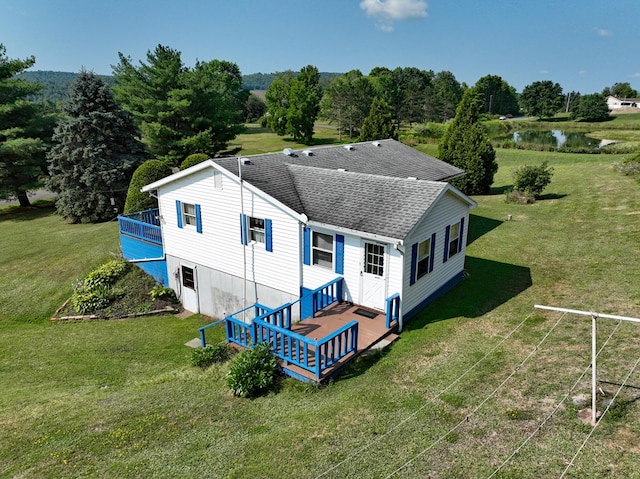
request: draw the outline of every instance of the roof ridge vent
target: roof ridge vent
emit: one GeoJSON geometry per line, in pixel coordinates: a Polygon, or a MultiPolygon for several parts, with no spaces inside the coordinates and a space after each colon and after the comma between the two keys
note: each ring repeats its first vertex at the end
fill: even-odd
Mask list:
{"type": "Polygon", "coordinates": [[[354,149],[353,145],[349,144],[347,144],[343,146],[343,148],[349,151],[355,150],[354,149]]]}
{"type": "Polygon", "coordinates": [[[407,177],[407,179],[412,180],[418,180],[418,178],[416,177],[407,177]]]}
{"type": "Polygon", "coordinates": [[[284,150],[283,148],[283,154],[290,157],[295,155],[295,151],[293,149],[289,148],[285,148],[284,150]]]}
{"type": "Polygon", "coordinates": [[[379,141],[373,141],[372,144],[374,146],[379,147],[381,146],[381,142],[379,141]]]}
{"type": "Polygon", "coordinates": [[[302,151],[302,155],[303,154],[306,156],[313,156],[313,154],[314,154],[312,150],[306,149],[302,151]]]}
{"type": "Polygon", "coordinates": [[[343,168],[338,168],[337,171],[344,172],[348,171],[347,170],[343,168]]]}

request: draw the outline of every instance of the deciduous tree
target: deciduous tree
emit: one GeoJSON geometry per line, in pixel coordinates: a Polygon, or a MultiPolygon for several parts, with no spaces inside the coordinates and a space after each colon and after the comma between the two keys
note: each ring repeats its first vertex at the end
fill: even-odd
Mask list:
{"type": "Polygon", "coordinates": [[[45,151],[50,141],[56,116],[46,113],[43,104],[36,104],[26,99],[40,89],[38,85],[14,76],[35,64],[35,57],[30,57],[24,60],[6,58],[6,47],[0,44],[0,198],[16,197],[21,207],[29,207],[30,203],[27,192],[42,187],[47,171],[45,151]]]}
{"type": "Polygon", "coordinates": [[[74,84],[70,100],[64,108],[67,117],[57,124],[53,138],[54,144],[48,155],[50,177],[48,187],[58,194],[56,205],[58,213],[71,222],[97,222],[112,219],[116,213],[123,210],[128,186],[133,172],[148,156],[143,145],[137,138],[139,134],[130,115],[116,103],[109,88],[92,73],[82,72],[74,84]]]}
{"type": "Polygon", "coordinates": [[[481,101],[477,96],[474,88],[466,91],[460,104],[457,109],[455,117],[443,137],[439,145],[439,158],[467,172],[463,177],[453,179],[451,183],[466,194],[484,194],[488,193],[498,166],[495,160],[495,152],[489,140],[486,132],[479,120],[481,101]]]}
{"type": "Polygon", "coordinates": [[[369,113],[373,99],[375,95],[373,85],[359,70],[352,70],[344,75],[333,78],[325,90],[321,103],[322,116],[328,120],[336,122],[340,132],[344,129],[348,129],[350,138],[354,137],[356,131],[361,129],[365,118],[369,113]]]}
{"type": "Polygon", "coordinates": [[[562,89],[560,85],[551,81],[537,81],[525,87],[520,97],[520,103],[527,114],[533,116],[541,118],[548,118],[554,116],[564,106],[564,98],[562,94],[562,89]]]}
{"type": "Polygon", "coordinates": [[[571,119],[578,120],[593,122],[605,120],[609,118],[609,113],[606,99],[607,98],[600,94],[596,93],[595,94],[581,95],[575,100],[571,110],[571,119]]]}
{"type": "Polygon", "coordinates": [[[499,76],[495,75],[486,75],[478,80],[474,87],[478,95],[482,102],[481,113],[497,114],[501,115],[512,114],[517,114],[519,110],[518,97],[515,88],[511,86],[499,76]]]}
{"type": "Polygon", "coordinates": [[[605,88],[602,93],[605,98],[610,95],[619,98],[637,98],[638,94],[637,90],[633,89],[628,82],[621,82],[619,83],[615,83],[613,86],[605,88]]]}
{"type": "Polygon", "coordinates": [[[267,110],[267,125],[279,135],[290,134],[294,140],[309,144],[312,140],[314,124],[320,110],[320,102],[322,94],[319,84],[319,74],[316,67],[309,65],[301,69],[300,73],[296,75],[289,71],[279,74],[269,87],[265,95],[267,110]]]}

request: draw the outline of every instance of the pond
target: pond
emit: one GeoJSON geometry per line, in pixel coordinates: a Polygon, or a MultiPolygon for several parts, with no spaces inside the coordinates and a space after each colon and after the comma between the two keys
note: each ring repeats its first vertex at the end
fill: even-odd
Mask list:
{"type": "Polygon", "coordinates": [[[536,145],[555,148],[565,147],[570,148],[591,148],[596,149],[601,148],[614,142],[607,140],[601,140],[588,137],[585,133],[577,132],[567,132],[560,130],[528,130],[524,131],[518,131],[513,133],[513,140],[517,143],[536,145]]]}

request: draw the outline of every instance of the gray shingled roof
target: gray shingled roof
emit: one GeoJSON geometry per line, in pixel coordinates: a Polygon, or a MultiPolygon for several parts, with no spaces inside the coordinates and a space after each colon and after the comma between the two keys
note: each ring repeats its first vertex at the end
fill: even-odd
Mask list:
{"type": "Polygon", "coordinates": [[[399,239],[403,239],[420,219],[426,210],[447,186],[444,182],[427,181],[340,171],[314,167],[294,165],[288,167],[301,200],[305,214],[311,220],[350,229],[399,239]]]}
{"type": "MultiPolygon", "coordinates": [[[[378,142],[353,143],[349,150],[342,145],[310,148],[311,155],[299,150],[288,156],[282,152],[248,156],[249,163],[242,166],[242,176],[244,180],[258,188],[298,213],[304,213],[312,221],[395,238],[403,238],[415,224],[446,185],[442,182],[463,174],[462,170],[423,153],[394,140],[382,140],[378,142]]],[[[213,161],[238,176],[238,159],[234,158],[217,158],[213,161]]]]}

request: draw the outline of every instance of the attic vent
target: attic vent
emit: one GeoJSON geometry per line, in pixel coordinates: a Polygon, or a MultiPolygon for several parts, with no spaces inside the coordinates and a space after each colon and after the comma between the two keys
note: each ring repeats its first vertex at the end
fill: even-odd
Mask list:
{"type": "Polygon", "coordinates": [[[380,145],[382,144],[378,141],[374,141],[373,143],[372,141],[372,145],[378,147],[382,146],[380,145]]]}
{"type": "Polygon", "coordinates": [[[283,154],[287,156],[294,156],[295,153],[293,149],[289,148],[285,148],[283,151],[283,154]]]}
{"type": "Polygon", "coordinates": [[[243,165],[247,165],[251,164],[250,158],[242,157],[241,156],[240,161],[243,165]]]}
{"type": "Polygon", "coordinates": [[[412,180],[416,180],[419,178],[415,177],[407,177],[407,179],[412,180]]]}
{"type": "Polygon", "coordinates": [[[354,148],[353,145],[349,144],[345,145],[344,144],[343,148],[350,151],[355,149],[354,148]]]}
{"type": "Polygon", "coordinates": [[[303,150],[302,153],[303,154],[306,156],[313,156],[313,152],[311,150],[305,149],[307,150],[303,150]]]}
{"type": "Polygon", "coordinates": [[[346,169],[342,168],[338,168],[337,171],[343,172],[347,171],[346,169]]]}

